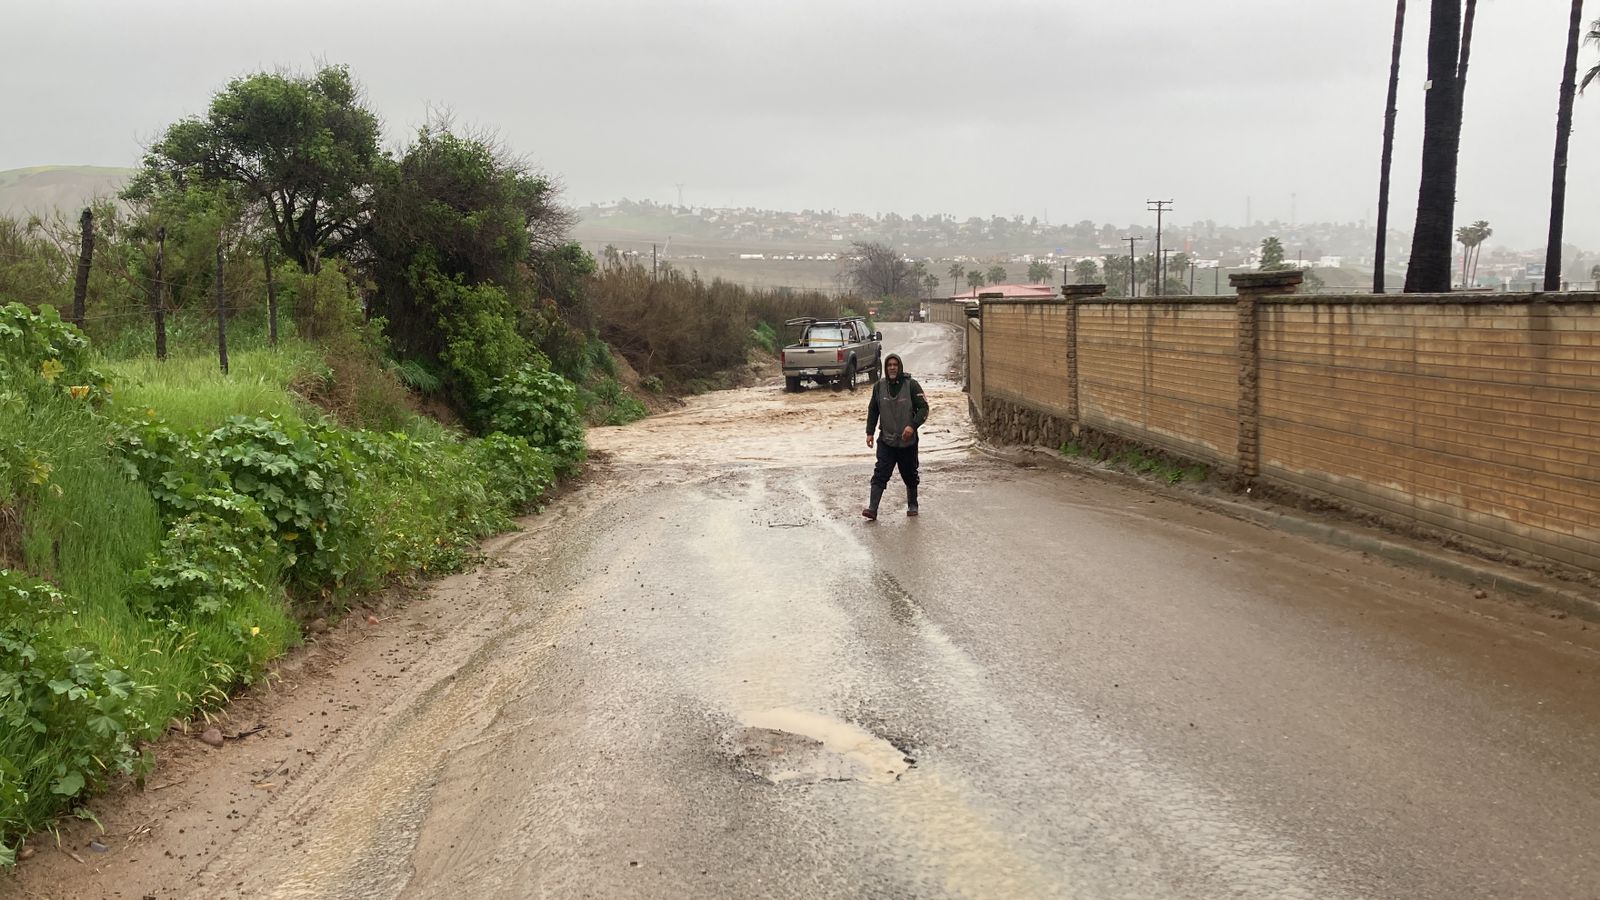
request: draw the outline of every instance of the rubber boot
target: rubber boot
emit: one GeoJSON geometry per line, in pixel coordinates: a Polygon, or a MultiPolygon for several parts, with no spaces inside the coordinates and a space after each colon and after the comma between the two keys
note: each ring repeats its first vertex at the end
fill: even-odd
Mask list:
{"type": "Polygon", "coordinates": [[[870,520],[875,520],[877,516],[877,512],[884,489],[875,485],[871,489],[870,501],[869,506],[862,510],[862,516],[870,520]]]}
{"type": "Polygon", "coordinates": [[[916,487],[907,487],[907,516],[919,516],[918,505],[918,496],[916,487]]]}

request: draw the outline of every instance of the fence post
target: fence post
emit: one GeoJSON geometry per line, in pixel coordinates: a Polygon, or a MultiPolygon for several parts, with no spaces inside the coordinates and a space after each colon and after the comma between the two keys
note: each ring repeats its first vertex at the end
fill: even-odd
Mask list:
{"type": "Polygon", "coordinates": [[[74,289],[72,315],[73,324],[82,329],[85,323],[86,308],[86,296],[94,246],[93,215],[91,208],[85,208],[80,217],[81,231],[80,254],[78,261],[74,289]]]}
{"type": "Polygon", "coordinates": [[[1078,304],[1085,302],[1091,302],[1103,296],[1106,290],[1106,284],[1073,284],[1062,286],[1062,296],[1067,301],[1066,344],[1066,357],[1068,390],[1067,405],[1069,425],[1075,428],[1081,419],[1080,404],[1078,338],[1079,314],[1078,304]]]}
{"type": "Polygon", "coordinates": [[[263,246],[263,260],[264,264],[269,316],[269,344],[275,348],[278,344],[278,304],[273,276],[270,244],[263,246]]]}
{"type": "Polygon", "coordinates": [[[165,230],[164,226],[157,229],[157,247],[155,259],[154,281],[152,285],[150,302],[154,322],[155,336],[155,347],[157,359],[163,361],[167,358],[167,349],[164,302],[165,298],[164,268],[164,252],[165,230]]]}
{"type": "Polygon", "coordinates": [[[229,372],[229,364],[226,337],[226,317],[223,275],[224,251],[222,239],[220,233],[216,251],[215,286],[215,295],[218,336],[218,352],[221,372],[226,376],[229,372]]]}
{"type": "Polygon", "coordinates": [[[1267,272],[1253,272],[1230,274],[1230,283],[1237,291],[1237,352],[1239,368],[1237,475],[1246,482],[1260,475],[1260,385],[1259,299],[1266,295],[1296,294],[1305,274],[1298,270],[1267,272]]]}

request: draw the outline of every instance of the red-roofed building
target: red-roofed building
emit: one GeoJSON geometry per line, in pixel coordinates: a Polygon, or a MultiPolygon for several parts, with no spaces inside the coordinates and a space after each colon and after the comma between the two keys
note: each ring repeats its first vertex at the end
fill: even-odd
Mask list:
{"type": "Polygon", "coordinates": [[[954,300],[973,300],[982,295],[998,295],[1004,299],[1037,299],[1053,297],[1059,295],[1059,288],[1053,285],[1041,284],[1003,284],[986,286],[973,291],[957,294],[950,298],[954,300]]]}

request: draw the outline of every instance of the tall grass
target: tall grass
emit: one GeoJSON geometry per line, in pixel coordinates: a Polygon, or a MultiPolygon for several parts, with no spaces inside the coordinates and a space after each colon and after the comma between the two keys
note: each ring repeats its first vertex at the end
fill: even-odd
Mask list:
{"type": "Polygon", "coordinates": [[[326,367],[316,346],[294,339],[283,341],[277,349],[263,348],[230,354],[230,374],[222,376],[216,355],[187,354],[160,361],[149,355],[109,362],[104,366],[116,383],[115,396],[119,402],[138,408],[154,409],[175,428],[182,430],[214,427],[233,415],[298,418],[301,409],[286,388],[307,373],[320,373],[326,367]]]}
{"type": "Polygon", "coordinates": [[[55,581],[69,593],[80,597],[121,596],[133,573],[158,546],[164,532],[147,489],[128,480],[108,443],[105,425],[85,404],[64,401],[45,404],[0,404],[0,434],[25,436],[30,448],[49,468],[48,483],[29,500],[24,510],[23,550],[26,563],[35,573],[55,581]]]}

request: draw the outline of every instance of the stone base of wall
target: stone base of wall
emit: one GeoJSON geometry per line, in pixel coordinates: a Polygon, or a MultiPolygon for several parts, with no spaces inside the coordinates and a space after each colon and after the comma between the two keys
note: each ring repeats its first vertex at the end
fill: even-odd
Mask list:
{"type": "Polygon", "coordinates": [[[991,396],[984,397],[984,415],[977,423],[979,432],[985,440],[995,443],[1059,448],[1074,438],[1073,424],[1060,417],[991,396]]]}

